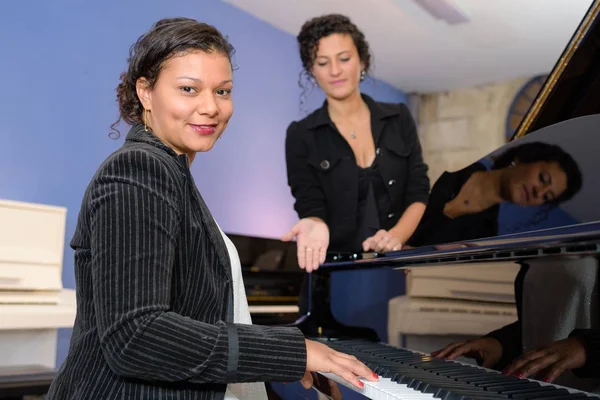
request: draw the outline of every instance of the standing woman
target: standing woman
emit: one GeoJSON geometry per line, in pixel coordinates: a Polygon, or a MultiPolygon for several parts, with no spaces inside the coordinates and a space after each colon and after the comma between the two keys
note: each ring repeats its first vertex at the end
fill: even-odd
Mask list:
{"type": "Polygon", "coordinates": [[[306,340],[297,328],[252,326],[242,280],[240,262],[235,248],[218,227],[196,187],[189,168],[198,153],[209,151],[224,131],[233,112],[231,55],[234,49],[215,27],[185,18],[162,19],[132,46],[128,70],[122,74],[117,94],[121,118],[132,126],[122,146],[102,163],[85,192],[71,246],[75,251],[77,312],[68,355],[50,389],[47,399],[175,399],[186,400],[235,398],[246,400],[267,398],[264,385],[252,382],[303,380],[305,387],[311,384],[311,371],[333,372],[360,387],[357,375],[372,381],[376,379],[368,368],[351,356],[339,353],[320,343],[306,340]]]}
{"type": "Polygon", "coordinates": [[[345,16],[334,14],[311,19],[304,24],[298,37],[301,58],[305,72],[326,94],[324,105],[302,120],[291,123],[287,130],[286,151],[288,182],[295,200],[295,208],[300,219],[282,239],[286,241],[297,238],[299,266],[310,272],[314,270],[324,261],[327,250],[352,252],[365,250],[381,252],[400,250],[416,228],[425,210],[430,186],[415,124],[405,104],[380,103],[361,93],[358,86],[369,70],[370,64],[369,46],[362,32],[345,16]]]}

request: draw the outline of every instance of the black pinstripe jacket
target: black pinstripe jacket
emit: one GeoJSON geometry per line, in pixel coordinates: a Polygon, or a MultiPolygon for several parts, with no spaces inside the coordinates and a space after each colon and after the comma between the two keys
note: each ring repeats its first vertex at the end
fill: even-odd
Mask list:
{"type": "Polygon", "coordinates": [[[140,125],[131,128],[123,146],[105,160],[91,181],[84,196],[71,246],[75,251],[75,270],[77,301],[77,313],[68,355],[50,389],[48,399],[64,400],[71,399],[223,399],[227,383],[259,381],[296,381],[303,376],[306,363],[306,349],[302,333],[294,328],[253,326],[233,324],[231,272],[226,246],[190,174],[187,155],[178,155],[140,125]]]}

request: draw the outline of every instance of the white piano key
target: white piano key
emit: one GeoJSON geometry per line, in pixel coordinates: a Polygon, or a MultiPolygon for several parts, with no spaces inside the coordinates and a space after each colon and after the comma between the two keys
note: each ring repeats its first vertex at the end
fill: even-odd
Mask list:
{"type": "Polygon", "coordinates": [[[340,384],[349,388],[354,391],[359,393],[368,398],[374,400],[411,400],[434,399],[433,394],[425,394],[408,387],[407,385],[395,382],[388,378],[379,377],[379,382],[373,382],[360,379],[364,384],[364,388],[360,389],[334,374],[326,373],[319,373],[322,375],[340,384]]]}

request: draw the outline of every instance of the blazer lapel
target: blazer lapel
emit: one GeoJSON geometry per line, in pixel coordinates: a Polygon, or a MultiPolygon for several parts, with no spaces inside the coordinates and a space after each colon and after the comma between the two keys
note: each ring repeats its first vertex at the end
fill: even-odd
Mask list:
{"type": "Polygon", "coordinates": [[[201,217],[211,241],[215,247],[219,260],[225,269],[226,274],[231,282],[232,275],[229,255],[221,234],[215,221],[213,220],[212,215],[209,210],[193,181],[191,182],[192,189],[201,210],[201,217]]]}
{"type": "Polygon", "coordinates": [[[188,158],[185,156],[180,156],[178,160],[185,172],[190,189],[191,192],[195,199],[197,204],[200,208],[202,221],[210,240],[216,251],[218,259],[225,270],[225,273],[228,278],[230,283],[232,280],[232,274],[229,255],[226,245],[223,240],[222,236],[216,223],[213,219],[211,214],[198,189],[192,176],[188,166],[188,158]]]}

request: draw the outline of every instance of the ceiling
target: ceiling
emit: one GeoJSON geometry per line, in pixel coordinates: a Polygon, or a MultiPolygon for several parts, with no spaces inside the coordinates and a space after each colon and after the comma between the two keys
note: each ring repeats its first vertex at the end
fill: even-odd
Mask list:
{"type": "Polygon", "coordinates": [[[549,72],[565,47],[593,0],[443,0],[458,5],[468,14],[469,21],[462,24],[452,25],[435,18],[412,0],[222,0],[276,27],[295,36],[304,22],[312,17],[332,12],[346,14],[365,34],[374,57],[373,75],[407,92],[430,92],[501,81],[549,72]]]}

